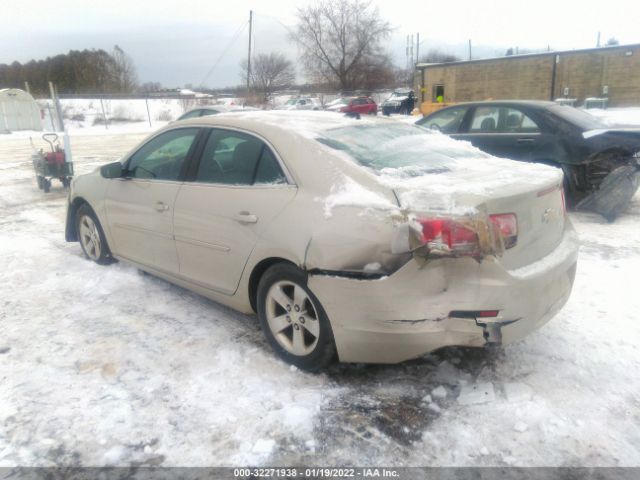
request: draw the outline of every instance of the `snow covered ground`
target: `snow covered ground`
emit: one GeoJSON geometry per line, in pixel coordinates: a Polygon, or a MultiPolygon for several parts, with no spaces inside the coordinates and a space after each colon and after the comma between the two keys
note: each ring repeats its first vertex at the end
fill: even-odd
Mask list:
{"type": "MultiPolygon", "coordinates": [[[[107,465],[370,465],[640,466],[640,296],[637,289],[640,266],[640,194],[615,223],[610,224],[593,214],[570,214],[583,242],[573,295],[559,315],[525,340],[493,355],[481,350],[449,348],[404,364],[391,366],[337,365],[321,375],[305,374],[279,361],[267,346],[255,318],[245,316],[120,263],[103,268],[83,259],[79,244],[64,242],[65,193],[56,181],[49,195],[37,189],[29,158],[30,146],[24,134],[0,138],[0,466],[107,465]]],[[[116,134],[71,136],[77,175],[118,158],[145,135],[140,133],[116,134]]]]}

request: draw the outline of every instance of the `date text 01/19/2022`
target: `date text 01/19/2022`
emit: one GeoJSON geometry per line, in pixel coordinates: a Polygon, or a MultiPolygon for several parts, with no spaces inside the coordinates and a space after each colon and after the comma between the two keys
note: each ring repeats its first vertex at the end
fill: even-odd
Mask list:
{"type": "Polygon", "coordinates": [[[294,468],[236,468],[233,472],[235,478],[246,480],[257,478],[294,478],[299,476],[307,479],[322,478],[332,478],[336,479],[351,478],[399,478],[399,472],[393,469],[381,468],[324,468],[320,467],[312,468],[294,468]]]}

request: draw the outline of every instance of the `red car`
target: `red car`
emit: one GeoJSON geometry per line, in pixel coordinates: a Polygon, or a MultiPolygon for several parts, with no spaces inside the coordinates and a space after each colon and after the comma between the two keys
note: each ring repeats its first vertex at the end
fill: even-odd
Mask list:
{"type": "Polygon", "coordinates": [[[326,110],[347,113],[355,113],[376,115],[378,110],[377,105],[374,100],[368,97],[344,97],[333,101],[326,106],[326,110]]]}

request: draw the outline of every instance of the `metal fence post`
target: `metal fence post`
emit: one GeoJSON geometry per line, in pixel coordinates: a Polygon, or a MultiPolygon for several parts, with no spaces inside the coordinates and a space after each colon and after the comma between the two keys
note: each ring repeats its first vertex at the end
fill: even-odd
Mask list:
{"type": "Polygon", "coordinates": [[[103,115],[103,119],[105,124],[105,127],[108,131],[108,124],[104,106],[103,101],[103,97],[100,97],[100,101],[103,115]]]}
{"type": "Polygon", "coordinates": [[[146,110],[147,110],[149,125],[151,129],[152,127],[151,118],[150,113],[148,101],[148,96],[149,95],[145,96],[146,110]]]}

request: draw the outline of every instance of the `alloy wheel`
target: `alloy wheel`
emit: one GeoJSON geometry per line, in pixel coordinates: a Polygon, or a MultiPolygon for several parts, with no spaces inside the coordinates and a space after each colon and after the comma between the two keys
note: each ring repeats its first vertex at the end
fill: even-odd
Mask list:
{"type": "Polygon", "coordinates": [[[101,247],[100,236],[96,223],[87,215],[83,215],[80,220],[79,225],[79,231],[80,241],[85,252],[90,259],[96,261],[101,257],[101,247]]]}
{"type": "Polygon", "coordinates": [[[268,325],[275,339],[288,353],[298,356],[308,355],[316,348],[320,334],[320,326],[317,310],[312,300],[303,287],[291,281],[282,280],[273,284],[268,291],[266,297],[266,316],[268,325]]]}

